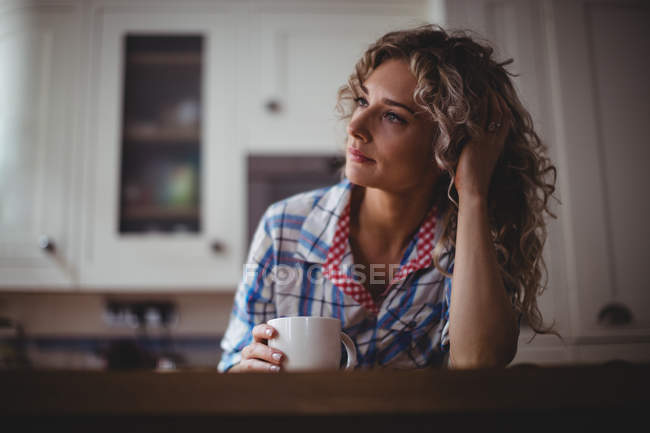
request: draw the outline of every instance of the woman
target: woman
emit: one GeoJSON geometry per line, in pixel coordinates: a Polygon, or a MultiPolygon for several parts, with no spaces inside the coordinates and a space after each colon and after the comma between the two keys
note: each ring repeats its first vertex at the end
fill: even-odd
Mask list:
{"type": "Polygon", "coordinates": [[[542,249],[546,236],[543,212],[551,214],[546,204],[554,191],[555,168],[543,154],[543,146],[533,128],[531,117],[521,104],[503,65],[492,60],[492,48],[478,44],[463,32],[449,34],[435,25],[387,34],[370,47],[356,65],[355,72],[339,92],[339,108],[348,121],[345,178],[339,185],[295,196],[271,206],[263,218],[251,246],[248,271],[237,292],[229,326],[221,345],[224,351],[219,371],[281,371],[283,354],[265,345],[277,332],[264,322],[274,317],[312,315],[341,318],[344,331],[356,342],[359,368],[374,367],[415,368],[448,364],[457,368],[506,366],[513,358],[517,349],[518,319],[522,316],[537,332],[545,332],[536,302],[544,267],[542,249]]]}

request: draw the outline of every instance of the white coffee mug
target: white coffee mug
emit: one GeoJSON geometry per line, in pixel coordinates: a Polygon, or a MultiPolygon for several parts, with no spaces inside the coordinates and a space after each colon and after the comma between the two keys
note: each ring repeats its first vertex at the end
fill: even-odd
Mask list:
{"type": "Polygon", "coordinates": [[[339,319],[323,317],[309,316],[305,317],[288,317],[272,319],[266,323],[277,330],[276,336],[268,341],[268,345],[283,352],[286,356],[282,363],[282,370],[289,371],[331,370],[339,369],[341,358],[340,343],[344,344],[347,354],[347,363],[344,369],[349,370],[354,368],[357,359],[355,346],[350,337],[341,331],[341,323],[339,319]]]}

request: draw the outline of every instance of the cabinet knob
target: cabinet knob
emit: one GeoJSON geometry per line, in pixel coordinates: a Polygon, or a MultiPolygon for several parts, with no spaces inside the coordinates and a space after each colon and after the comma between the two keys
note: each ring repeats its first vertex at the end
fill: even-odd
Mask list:
{"type": "Polygon", "coordinates": [[[225,245],[220,241],[213,241],[211,244],[211,248],[214,253],[223,253],[225,250],[225,245]]]}
{"type": "Polygon", "coordinates": [[[55,253],[56,249],[55,244],[53,239],[46,235],[42,235],[39,239],[39,247],[44,251],[51,254],[55,253]]]}
{"type": "Polygon", "coordinates": [[[600,311],[598,315],[598,323],[603,326],[617,326],[626,325],[632,322],[633,320],[632,314],[629,308],[622,304],[618,303],[611,303],[604,306],[600,311]]]}
{"type": "Polygon", "coordinates": [[[281,102],[275,99],[270,99],[272,100],[268,100],[265,104],[266,111],[272,114],[277,114],[281,112],[283,108],[281,102]]]}

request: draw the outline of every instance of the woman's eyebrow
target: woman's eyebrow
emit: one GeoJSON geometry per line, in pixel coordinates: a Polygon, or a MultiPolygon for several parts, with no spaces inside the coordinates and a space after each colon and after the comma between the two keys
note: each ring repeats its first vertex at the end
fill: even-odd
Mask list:
{"type": "MultiPolygon", "coordinates": [[[[412,114],[413,116],[417,116],[416,115],[415,111],[408,106],[402,103],[393,100],[388,98],[383,98],[381,101],[387,105],[400,107],[406,110],[412,114]]],[[[366,87],[362,84],[361,83],[360,87],[364,94],[368,95],[368,91],[366,87]]]]}

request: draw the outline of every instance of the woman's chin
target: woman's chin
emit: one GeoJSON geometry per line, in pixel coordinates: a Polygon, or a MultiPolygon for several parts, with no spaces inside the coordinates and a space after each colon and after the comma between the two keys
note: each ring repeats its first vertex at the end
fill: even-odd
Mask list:
{"type": "Polygon", "coordinates": [[[376,182],[376,176],[372,173],[365,167],[357,167],[354,162],[347,162],[345,168],[345,177],[352,183],[356,185],[368,187],[372,187],[376,182]]]}

